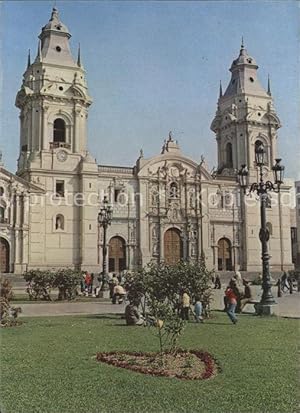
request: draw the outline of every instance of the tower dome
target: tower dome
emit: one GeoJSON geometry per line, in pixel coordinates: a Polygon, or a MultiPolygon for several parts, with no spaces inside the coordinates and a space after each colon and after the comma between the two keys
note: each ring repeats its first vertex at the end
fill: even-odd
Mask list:
{"type": "Polygon", "coordinates": [[[61,22],[57,8],[53,8],[49,22],[44,26],[43,25],[42,30],[39,36],[41,43],[38,54],[37,59],[47,63],[57,64],[65,66],[77,66],[72,56],[69,44],[69,39],[72,37],[66,25],[61,22]]]}
{"type": "Polygon", "coordinates": [[[254,58],[249,55],[242,41],[242,43],[239,55],[232,63],[230,70],[232,74],[231,79],[227,88],[223,96],[225,98],[240,94],[246,94],[258,96],[268,96],[267,92],[262,86],[257,76],[257,72],[258,66],[254,58]]]}

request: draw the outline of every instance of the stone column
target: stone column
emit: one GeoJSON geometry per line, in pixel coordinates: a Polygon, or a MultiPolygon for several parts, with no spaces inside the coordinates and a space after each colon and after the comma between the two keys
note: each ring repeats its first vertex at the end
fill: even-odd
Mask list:
{"type": "Polygon", "coordinates": [[[15,231],[14,235],[15,243],[14,242],[15,246],[14,267],[15,265],[14,271],[19,272],[20,261],[21,257],[21,250],[20,252],[21,243],[20,238],[21,240],[21,233],[20,229],[21,221],[21,199],[20,194],[16,191],[15,198],[15,220],[14,225],[15,231]]]}
{"type": "Polygon", "coordinates": [[[74,119],[73,142],[73,146],[72,143],[72,132],[71,135],[71,146],[72,150],[76,153],[80,152],[80,118],[81,108],[77,108],[75,105],[74,112],[74,119]]]}
{"type": "Polygon", "coordinates": [[[28,194],[24,194],[23,197],[23,227],[29,225],[29,196],[28,194]]]}
{"type": "Polygon", "coordinates": [[[43,108],[42,106],[42,150],[46,150],[49,149],[49,145],[48,132],[47,128],[48,128],[47,116],[48,106],[44,106],[43,108]]]}
{"type": "Polygon", "coordinates": [[[164,260],[164,228],[162,224],[163,223],[160,223],[159,230],[159,237],[158,241],[159,245],[159,260],[160,262],[164,260]]]}
{"type": "Polygon", "coordinates": [[[127,244],[126,242],[126,269],[130,269],[131,262],[130,249],[130,245],[129,240],[127,244]]]}

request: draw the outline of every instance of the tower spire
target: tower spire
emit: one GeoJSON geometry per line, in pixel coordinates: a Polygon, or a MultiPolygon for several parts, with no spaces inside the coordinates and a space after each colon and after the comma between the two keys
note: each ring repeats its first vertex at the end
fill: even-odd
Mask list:
{"type": "Polygon", "coordinates": [[[271,92],[270,81],[270,77],[268,73],[268,85],[267,92],[269,96],[271,96],[271,92]]]}
{"type": "Polygon", "coordinates": [[[78,51],[77,64],[80,68],[81,66],[81,55],[80,44],[79,42],[78,51]]]}
{"type": "Polygon", "coordinates": [[[221,81],[220,79],[219,93],[219,98],[221,98],[223,96],[222,85],[221,81]]]}
{"type": "Polygon", "coordinates": [[[31,63],[30,48],[28,51],[27,67],[27,69],[30,67],[31,63]]]}
{"type": "Polygon", "coordinates": [[[244,39],[242,35],[241,45],[241,49],[244,49],[244,39]]]}

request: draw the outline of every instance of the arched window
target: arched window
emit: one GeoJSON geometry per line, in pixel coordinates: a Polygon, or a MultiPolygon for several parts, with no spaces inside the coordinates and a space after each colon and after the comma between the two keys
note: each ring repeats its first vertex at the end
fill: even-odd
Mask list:
{"type": "Polygon", "coordinates": [[[258,139],[255,141],[254,156],[254,160],[255,158],[255,153],[257,148],[262,145],[263,146],[265,151],[264,160],[265,165],[268,165],[269,160],[268,149],[266,145],[262,140],[258,139]]]}
{"type": "Polygon", "coordinates": [[[55,119],[53,127],[53,142],[65,142],[66,136],[66,128],[64,120],[60,118],[56,119],[55,119]]]}
{"type": "Polygon", "coordinates": [[[2,187],[0,187],[0,196],[3,196],[4,194],[4,188],[2,187]]]}
{"type": "Polygon", "coordinates": [[[260,140],[256,140],[255,143],[255,152],[257,148],[262,145],[264,148],[264,145],[262,141],[260,140]]]}
{"type": "Polygon", "coordinates": [[[226,148],[226,165],[228,168],[232,168],[233,166],[233,156],[232,149],[232,145],[229,141],[229,143],[227,143],[226,148]]]}
{"type": "Polygon", "coordinates": [[[60,214],[58,214],[55,219],[55,229],[58,230],[64,230],[64,216],[60,214]]]}
{"type": "Polygon", "coordinates": [[[178,186],[176,182],[172,182],[169,187],[169,197],[172,198],[178,198],[178,186]]]}

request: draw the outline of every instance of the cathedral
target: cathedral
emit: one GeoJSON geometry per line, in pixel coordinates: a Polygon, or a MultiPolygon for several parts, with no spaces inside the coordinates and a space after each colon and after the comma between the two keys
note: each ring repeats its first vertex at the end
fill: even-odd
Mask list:
{"type": "MultiPolygon", "coordinates": [[[[237,270],[258,272],[261,268],[261,247],[259,239],[260,218],[259,201],[253,196],[244,195],[237,184],[236,171],[243,164],[248,165],[250,182],[257,181],[258,175],[255,163],[255,146],[263,144],[267,155],[267,162],[264,168],[265,178],[272,180],[271,169],[277,155],[277,131],[281,125],[273,105],[270,86],[265,91],[257,76],[258,65],[242,44],[237,58],[233,60],[230,68],[231,78],[225,91],[220,87],[216,113],[210,127],[215,134],[218,159],[218,169],[210,172],[203,157],[199,163],[185,156],[170,131],[155,156],[146,159],[142,151],[134,166],[129,167],[98,165],[92,154],[87,151],[87,133],[88,111],[92,102],[79,52],[75,60],[69,45],[71,35],[60,19],[57,8],[53,8],[49,22],[43,27],[39,36],[38,51],[33,62],[28,55],[28,63],[15,103],[20,112],[20,139],[17,171],[15,175],[0,165],[0,268],[2,273],[13,272],[19,274],[30,269],[52,269],[65,267],[100,272],[103,264],[104,241],[108,252],[106,256],[108,272],[136,269],[152,261],[174,264],[181,259],[193,261],[204,259],[208,268],[223,271],[237,270]],[[105,239],[97,217],[105,196],[114,211],[105,239]]],[[[280,195],[272,193],[268,200],[267,224],[270,234],[269,245],[271,271],[291,268],[290,208],[280,201],[280,197],[290,192],[290,186],[284,184],[280,195]]]]}

